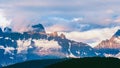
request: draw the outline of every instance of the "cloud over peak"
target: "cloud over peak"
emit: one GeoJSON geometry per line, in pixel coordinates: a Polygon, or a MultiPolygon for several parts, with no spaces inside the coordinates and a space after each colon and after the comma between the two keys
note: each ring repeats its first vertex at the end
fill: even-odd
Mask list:
{"type": "Polygon", "coordinates": [[[0,13],[0,27],[5,28],[3,27],[10,26],[11,22],[11,19],[7,19],[2,11],[4,10],[1,10],[0,13]]]}

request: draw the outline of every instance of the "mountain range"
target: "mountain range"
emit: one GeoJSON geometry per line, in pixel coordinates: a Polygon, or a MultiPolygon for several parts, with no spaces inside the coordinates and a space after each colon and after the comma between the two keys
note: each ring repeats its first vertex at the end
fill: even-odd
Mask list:
{"type": "Polygon", "coordinates": [[[67,39],[65,35],[63,34],[58,35],[58,33],[57,32],[49,33],[46,32],[45,29],[42,24],[35,24],[37,25],[32,25],[30,30],[22,33],[17,32],[13,32],[11,28],[7,27],[3,28],[5,29],[3,31],[0,27],[0,56],[3,56],[1,57],[0,58],[0,66],[5,66],[13,64],[30,60],[45,59],[52,59],[69,58],[74,58],[91,57],[97,56],[108,57],[115,57],[119,58],[120,56],[120,30],[119,30],[113,35],[111,39],[102,41],[102,42],[95,47],[93,48],[87,44],[82,42],[77,42],[73,40],[67,39]]]}

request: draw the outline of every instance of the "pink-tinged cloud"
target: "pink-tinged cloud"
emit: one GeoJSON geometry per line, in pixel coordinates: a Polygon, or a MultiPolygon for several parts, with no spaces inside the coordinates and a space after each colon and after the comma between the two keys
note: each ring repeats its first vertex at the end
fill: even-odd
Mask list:
{"type": "Polygon", "coordinates": [[[69,31],[71,29],[69,27],[60,25],[52,25],[54,26],[47,27],[46,30],[48,32],[57,32],[55,31],[59,32],[64,31],[69,31]]]}

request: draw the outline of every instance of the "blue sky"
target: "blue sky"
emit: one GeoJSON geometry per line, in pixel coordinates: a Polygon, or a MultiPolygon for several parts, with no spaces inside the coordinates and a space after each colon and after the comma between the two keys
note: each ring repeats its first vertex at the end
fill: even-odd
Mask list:
{"type": "MultiPolygon", "coordinates": [[[[14,31],[18,31],[18,30],[22,31],[27,30],[26,26],[38,23],[42,23],[45,27],[48,32],[58,31],[61,32],[65,32],[69,33],[66,35],[72,35],[71,32],[73,33],[74,32],[78,34],[78,35],[82,33],[83,35],[85,32],[86,36],[87,34],[91,34],[91,31],[101,34],[99,30],[107,30],[109,31],[107,33],[105,32],[106,35],[102,36],[104,38],[100,38],[99,42],[100,41],[103,39],[109,38],[112,34],[113,36],[113,33],[109,33],[110,34],[109,37],[105,37],[109,34],[108,33],[109,32],[115,32],[118,28],[119,30],[120,22],[120,10],[119,8],[120,4],[120,0],[0,0],[0,14],[5,16],[4,21],[6,17],[7,18],[5,22],[4,23],[6,23],[5,25],[12,27],[14,31]],[[55,28],[57,29],[54,29],[55,28]],[[90,33],[87,33],[88,32],[90,33]]],[[[95,38],[100,35],[96,35],[96,37],[88,40],[84,39],[78,39],[78,41],[86,40],[85,41],[82,42],[88,42],[91,40],[95,41],[96,43],[95,38]],[[94,38],[95,40],[93,40],[94,38]]],[[[3,24],[3,21],[1,21],[0,24],[2,23],[3,24]]],[[[78,38],[83,38],[79,36],[78,36],[78,38]]],[[[3,26],[2,24],[1,26],[3,26]]]]}

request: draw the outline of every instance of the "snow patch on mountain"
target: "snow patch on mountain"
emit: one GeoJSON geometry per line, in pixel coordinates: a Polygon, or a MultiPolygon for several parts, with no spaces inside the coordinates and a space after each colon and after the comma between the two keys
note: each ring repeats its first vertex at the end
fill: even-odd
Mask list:
{"type": "Polygon", "coordinates": [[[119,38],[115,38],[114,41],[119,44],[120,44],[120,38],[118,37],[119,38]]]}
{"type": "Polygon", "coordinates": [[[35,44],[35,46],[39,47],[43,47],[47,49],[51,48],[55,48],[58,49],[62,47],[60,46],[59,46],[58,42],[53,40],[49,41],[48,40],[40,39],[39,40],[33,39],[33,40],[35,44]]]}
{"type": "MultiPolygon", "coordinates": [[[[18,54],[22,53],[23,54],[27,54],[29,48],[33,49],[31,48],[35,49],[33,51],[34,53],[42,56],[47,55],[59,55],[60,53],[61,48],[62,48],[58,43],[57,41],[51,40],[50,41],[43,39],[31,39],[31,38],[27,40],[17,40],[18,48],[17,47],[17,52],[18,54]]],[[[61,54],[62,54],[62,53],[61,52],[61,54]]]]}
{"type": "Polygon", "coordinates": [[[74,56],[73,53],[71,51],[71,43],[69,43],[68,53],[69,51],[70,54],[66,57],[71,58],[69,57],[76,58],[75,54],[74,56]]]}
{"type": "Polygon", "coordinates": [[[17,53],[27,53],[27,50],[31,43],[31,39],[27,39],[29,40],[17,40],[18,48],[17,49],[17,53]]]}
{"type": "Polygon", "coordinates": [[[52,40],[50,41],[42,39],[36,40],[37,39],[33,39],[34,43],[35,43],[35,47],[37,47],[37,50],[36,48],[35,53],[37,53],[39,55],[54,55],[59,54],[60,50],[61,50],[61,46],[59,45],[57,41],[52,40]]]}
{"type": "Polygon", "coordinates": [[[104,54],[106,58],[107,57],[112,57],[119,58],[120,60],[120,53],[119,53],[115,55],[111,54],[104,54]]]}
{"type": "Polygon", "coordinates": [[[0,46],[0,50],[1,49],[5,50],[4,54],[12,54],[12,50],[13,51],[16,49],[12,47],[8,47],[0,46]]]}
{"type": "Polygon", "coordinates": [[[104,53],[104,56],[107,57],[115,57],[115,55],[109,54],[104,53]]]}

